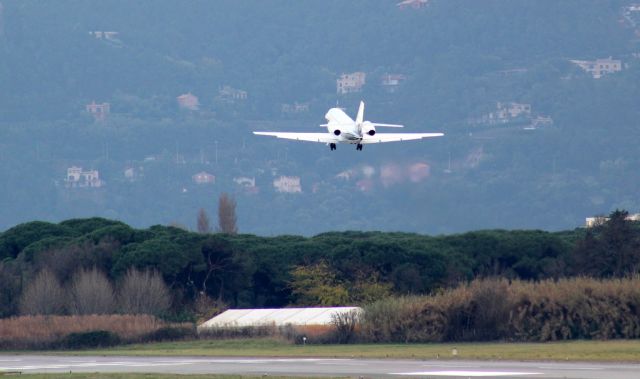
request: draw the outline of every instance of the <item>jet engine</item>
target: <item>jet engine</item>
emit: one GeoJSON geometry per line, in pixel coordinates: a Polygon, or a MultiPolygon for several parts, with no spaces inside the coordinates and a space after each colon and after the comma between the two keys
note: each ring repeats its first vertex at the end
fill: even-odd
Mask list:
{"type": "Polygon", "coordinates": [[[336,136],[340,136],[341,134],[341,130],[336,128],[337,129],[333,129],[333,134],[336,136]]]}
{"type": "Polygon", "coordinates": [[[370,136],[374,136],[376,133],[375,125],[368,121],[364,121],[362,125],[362,130],[363,134],[366,134],[370,136]]]}

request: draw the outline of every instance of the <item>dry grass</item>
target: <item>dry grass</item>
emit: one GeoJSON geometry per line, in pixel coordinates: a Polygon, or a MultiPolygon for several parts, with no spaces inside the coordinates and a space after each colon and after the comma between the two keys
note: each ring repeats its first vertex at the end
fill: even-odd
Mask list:
{"type": "Polygon", "coordinates": [[[622,279],[602,280],[587,278],[578,278],[539,282],[507,281],[498,279],[478,280],[432,296],[395,298],[382,300],[366,307],[361,336],[365,341],[382,342],[431,342],[501,340],[522,341],[555,341],[575,339],[631,339],[640,338],[640,277],[622,279]]]}
{"type": "Polygon", "coordinates": [[[27,348],[39,348],[48,347],[72,333],[77,333],[100,330],[108,331],[118,335],[124,341],[131,342],[140,341],[145,336],[167,325],[163,322],[150,315],[89,315],[87,316],[26,316],[4,319],[0,319],[0,347],[16,349],[27,348]]]}

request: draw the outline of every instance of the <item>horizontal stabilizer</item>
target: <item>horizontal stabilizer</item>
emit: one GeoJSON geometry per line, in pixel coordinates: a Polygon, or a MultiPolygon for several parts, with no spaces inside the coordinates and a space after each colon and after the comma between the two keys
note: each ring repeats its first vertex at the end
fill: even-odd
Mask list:
{"type": "Polygon", "coordinates": [[[374,126],[377,127],[381,127],[398,128],[403,128],[404,126],[405,125],[393,124],[375,123],[370,123],[374,126]]]}

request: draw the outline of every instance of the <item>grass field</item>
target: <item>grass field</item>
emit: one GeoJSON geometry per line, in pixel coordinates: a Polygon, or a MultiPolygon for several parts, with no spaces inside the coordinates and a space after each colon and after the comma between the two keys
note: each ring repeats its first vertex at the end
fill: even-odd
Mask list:
{"type": "Polygon", "coordinates": [[[409,344],[365,344],[343,345],[293,345],[283,341],[271,339],[236,339],[232,340],[199,340],[179,342],[157,343],[121,346],[107,349],[57,352],[54,354],[99,355],[171,356],[275,356],[298,357],[351,357],[374,358],[444,359],[518,360],[626,361],[631,362],[640,362],[640,340],[592,341],[581,341],[546,343],[481,343],[409,344]],[[453,348],[457,349],[457,356],[452,355],[453,348]]]}

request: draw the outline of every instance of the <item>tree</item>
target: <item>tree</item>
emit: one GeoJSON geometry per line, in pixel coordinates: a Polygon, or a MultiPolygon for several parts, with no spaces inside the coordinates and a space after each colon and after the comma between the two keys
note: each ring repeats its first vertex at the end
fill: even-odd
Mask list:
{"type": "Polygon", "coordinates": [[[30,315],[37,315],[60,314],[64,313],[66,296],[64,291],[55,275],[48,269],[43,269],[27,287],[21,297],[19,306],[21,314],[30,315]]]}
{"type": "Polygon", "coordinates": [[[290,284],[293,294],[297,299],[296,303],[299,305],[310,306],[316,306],[320,305],[327,306],[345,305],[349,300],[349,293],[343,284],[336,278],[335,274],[325,261],[321,261],[318,263],[307,266],[299,266],[295,267],[291,274],[293,278],[290,284]]]}
{"type": "Polygon", "coordinates": [[[236,208],[236,203],[235,199],[231,197],[226,193],[221,193],[219,200],[218,209],[218,213],[219,231],[223,233],[230,234],[236,234],[238,231],[237,227],[236,208]]]}
{"type": "Polygon", "coordinates": [[[126,314],[147,314],[158,315],[165,311],[169,308],[171,301],[169,290],[159,272],[155,270],[150,270],[140,271],[133,268],[130,268],[125,275],[120,285],[118,298],[120,311],[126,314]]]}
{"type": "Polygon", "coordinates": [[[82,269],[75,274],[72,281],[70,289],[70,311],[75,314],[107,314],[114,313],[115,309],[115,297],[113,287],[106,276],[95,267],[90,270],[82,269]]]}
{"type": "Polygon", "coordinates": [[[197,231],[200,233],[205,234],[211,232],[210,221],[209,223],[209,218],[206,212],[203,208],[200,208],[197,219],[197,231]]]}

